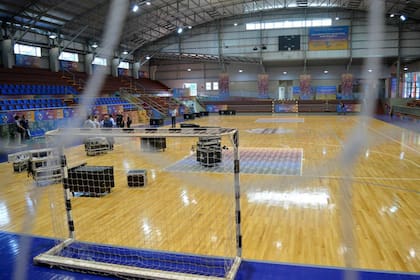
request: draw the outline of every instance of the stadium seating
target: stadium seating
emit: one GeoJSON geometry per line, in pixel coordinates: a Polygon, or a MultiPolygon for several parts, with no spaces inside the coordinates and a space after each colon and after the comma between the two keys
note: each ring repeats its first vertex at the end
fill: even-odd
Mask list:
{"type": "Polygon", "coordinates": [[[62,99],[0,99],[0,107],[1,111],[14,110],[14,111],[19,110],[32,110],[40,108],[58,108],[67,107],[67,106],[62,99]]]}

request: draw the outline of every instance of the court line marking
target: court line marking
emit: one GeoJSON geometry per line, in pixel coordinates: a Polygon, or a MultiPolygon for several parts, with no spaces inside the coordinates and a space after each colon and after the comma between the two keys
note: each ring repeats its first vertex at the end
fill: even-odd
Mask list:
{"type": "MultiPolygon", "coordinates": [[[[392,141],[405,147],[408,149],[409,149],[418,154],[420,154],[420,151],[416,150],[418,149],[413,148],[402,142],[396,139],[391,136],[387,135],[383,133],[382,133],[376,129],[371,127],[371,125],[369,125],[368,130],[371,130],[380,135],[391,140],[392,141]]],[[[401,129],[405,129],[400,127],[399,127],[401,129]]],[[[356,122],[361,122],[359,121],[358,121],[356,122]]]]}

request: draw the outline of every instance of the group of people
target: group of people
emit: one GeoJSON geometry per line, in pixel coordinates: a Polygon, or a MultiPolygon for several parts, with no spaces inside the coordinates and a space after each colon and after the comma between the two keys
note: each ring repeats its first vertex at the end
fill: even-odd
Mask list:
{"type": "Polygon", "coordinates": [[[97,116],[95,115],[88,115],[83,125],[84,128],[123,128],[125,127],[130,128],[132,123],[131,119],[128,115],[125,122],[123,116],[124,115],[118,114],[116,116],[116,120],[114,120],[113,116],[108,114],[105,114],[103,120],[99,121],[97,116]]]}

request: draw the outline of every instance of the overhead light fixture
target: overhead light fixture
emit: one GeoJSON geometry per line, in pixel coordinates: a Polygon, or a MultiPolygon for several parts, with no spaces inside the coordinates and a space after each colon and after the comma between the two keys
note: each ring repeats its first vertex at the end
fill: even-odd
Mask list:
{"type": "Polygon", "coordinates": [[[341,18],[338,16],[336,16],[335,19],[337,21],[341,18]]]}
{"type": "Polygon", "coordinates": [[[91,47],[96,48],[98,47],[98,44],[97,43],[93,43],[91,46],[91,47]]]}
{"type": "Polygon", "coordinates": [[[236,26],[238,26],[238,23],[235,22],[233,25],[236,26]]]}
{"type": "Polygon", "coordinates": [[[328,74],[329,71],[328,70],[324,70],[323,72],[324,74],[328,74]]]}
{"type": "Polygon", "coordinates": [[[188,68],[187,71],[190,72],[191,72],[191,68],[188,68]]]}
{"type": "Polygon", "coordinates": [[[188,25],[188,29],[192,29],[192,28],[191,24],[189,27],[188,25]]]}
{"type": "Polygon", "coordinates": [[[132,7],[132,11],[135,12],[137,12],[139,10],[139,6],[136,4],[132,7]]]}
{"type": "Polygon", "coordinates": [[[395,14],[390,14],[391,19],[392,18],[395,17],[395,14]]]}
{"type": "Polygon", "coordinates": [[[254,47],[253,50],[256,51],[259,49],[256,47],[254,47]]]}
{"type": "Polygon", "coordinates": [[[244,71],[241,69],[239,69],[238,72],[241,73],[244,71]]]}
{"type": "Polygon", "coordinates": [[[288,75],[286,74],[289,72],[285,71],[283,73],[284,75],[288,75]]]}
{"type": "Polygon", "coordinates": [[[374,71],[372,69],[368,69],[369,74],[370,73],[374,71]]]}
{"type": "Polygon", "coordinates": [[[151,3],[152,2],[148,1],[147,0],[146,5],[151,5],[151,3]]]}
{"type": "Polygon", "coordinates": [[[50,39],[54,39],[58,37],[57,36],[56,34],[50,34],[49,37],[50,39]]]}
{"type": "Polygon", "coordinates": [[[123,55],[127,55],[128,53],[127,49],[126,51],[125,49],[122,53],[123,55]]]}
{"type": "Polygon", "coordinates": [[[150,60],[151,57],[149,56],[144,57],[147,59],[145,60],[150,60]]]}
{"type": "Polygon", "coordinates": [[[409,70],[408,69],[408,67],[406,66],[402,69],[405,71],[409,70]]]}
{"type": "Polygon", "coordinates": [[[266,45],[262,45],[261,49],[264,50],[266,50],[267,49],[266,45]]]}
{"type": "Polygon", "coordinates": [[[183,29],[184,28],[180,27],[177,29],[177,33],[180,34],[183,32],[183,29]]]}
{"type": "Polygon", "coordinates": [[[401,21],[405,21],[406,20],[406,16],[404,15],[400,15],[400,19],[401,21]]]}

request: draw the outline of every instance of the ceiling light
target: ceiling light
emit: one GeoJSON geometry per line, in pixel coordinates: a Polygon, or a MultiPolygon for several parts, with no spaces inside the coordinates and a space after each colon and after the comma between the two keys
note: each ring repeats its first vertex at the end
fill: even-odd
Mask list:
{"type": "Polygon", "coordinates": [[[58,37],[57,36],[56,34],[50,34],[49,37],[50,39],[54,39],[58,37]]]}
{"type": "Polygon", "coordinates": [[[235,22],[233,25],[236,26],[238,26],[238,23],[235,22]]]}
{"type": "Polygon", "coordinates": [[[409,70],[408,69],[408,67],[406,66],[402,69],[405,71],[409,70]]]}
{"type": "Polygon", "coordinates": [[[192,29],[192,28],[191,24],[189,27],[188,25],[188,29],[192,29]]]}
{"type": "Polygon", "coordinates": [[[148,1],[147,0],[146,5],[151,5],[151,3],[152,2],[148,1]]]}
{"type": "Polygon", "coordinates": [[[244,71],[241,69],[239,69],[238,72],[241,73],[244,71]]]}
{"type": "Polygon", "coordinates": [[[149,56],[144,57],[147,59],[145,60],[150,60],[151,57],[149,56]]]}
{"type": "Polygon", "coordinates": [[[330,71],[327,70],[324,70],[323,73],[326,74],[330,71]]]}
{"type": "Polygon", "coordinates": [[[136,4],[135,4],[132,9],[133,12],[137,12],[139,8],[140,7],[136,4]]]}
{"type": "Polygon", "coordinates": [[[98,44],[97,43],[93,43],[91,46],[91,47],[96,48],[98,47],[98,44]]]}
{"type": "Polygon", "coordinates": [[[368,69],[369,74],[370,73],[374,71],[372,69],[368,69]]]}
{"type": "Polygon", "coordinates": [[[191,70],[191,68],[188,68],[187,71],[190,72],[191,70]]]}
{"type": "Polygon", "coordinates": [[[390,14],[390,16],[392,19],[395,15],[394,14],[390,14]]]}
{"type": "Polygon", "coordinates": [[[287,71],[284,71],[283,74],[286,75],[287,73],[287,71]]]}
{"type": "Polygon", "coordinates": [[[177,33],[180,34],[183,32],[183,29],[184,28],[180,27],[177,29],[177,33]]]}
{"type": "Polygon", "coordinates": [[[340,19],[339,16],[336,16],[335,19],[337,21],[340,19]]]}
{"type": "Polygon", "coordinates": [[[402,15],[400,15],[400,19],[401,21],[405,21],[406,20],[406,16],[402,15]]]}
{"type": "Polygon", "coordinates": [[[266,50],[268,48],[264,45],[263,44],[261,48],[263,49],[261,50],[266,50]]]}
{"type": "Polygon", "coordinates": [[[259,49],[256,47],[254,47],[253,50],[256,51],[259,49]]]}
{"type": "Polygon", "coordinates": [[[123,55],[127,55],[128,53],[127,49],[126,51],[125,49],[122,53],[123,55]]]}

